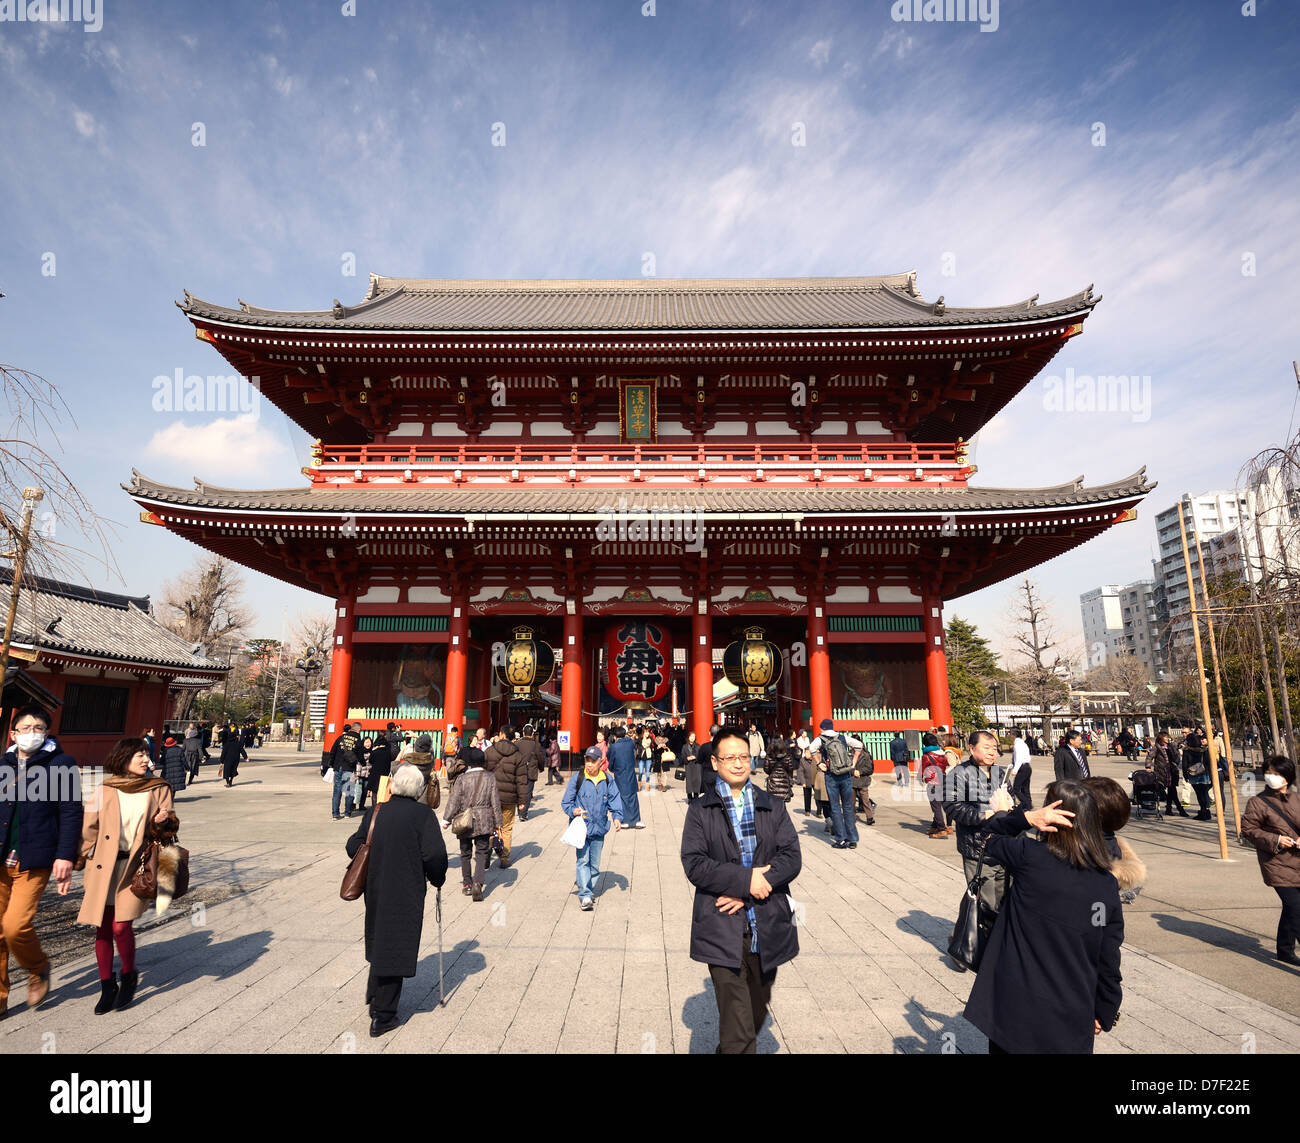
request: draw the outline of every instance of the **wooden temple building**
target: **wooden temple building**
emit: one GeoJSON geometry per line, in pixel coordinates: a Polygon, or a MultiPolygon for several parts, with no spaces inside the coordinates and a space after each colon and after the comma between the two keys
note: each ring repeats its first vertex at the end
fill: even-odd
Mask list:
{"type": "Polygon", "coordinates": [[[317,439],[303,486],[270,490],[164,486],[136,473],[127,489],[146,519],[247,567],[331,597],[336,615],[325,746],[353,719],[374,727],[395,716],[407,727],[499,725],[510,701],[493,668],[520,627],[555,650],[559,724],[577,749],[593,741],[598,713],[674,703],[702,739],[715,718],[724,647],[748,637],[776,646],[781,674],[735,714],[782,729],[827,718],[868,736],[878,760],[889,732],[951,723],[943,639],[944,602],[1025,572],[1129,517],[1149,488],[1143,471],[1109,484],[1010,489],[974,486],[965,443],[1024,388],[1082,326],[1098,300],[1089,289],[1060,301],[965,309],[923,300],[913,275],[790,279],[477,281],[373,277],[361,303],[305,312],[214,305],[189,295],[179,304],[197,331],[268,400],[317,439]]]}

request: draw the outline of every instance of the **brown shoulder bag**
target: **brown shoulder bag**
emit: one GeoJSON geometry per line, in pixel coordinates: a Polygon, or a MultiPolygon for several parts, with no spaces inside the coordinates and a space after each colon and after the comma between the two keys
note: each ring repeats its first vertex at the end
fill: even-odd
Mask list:
{"type": "Polygon", "coordinates": [[[340,893],[342,899],[351,901],[359,899],[363,894],[366,882],[371,843],[377,817],[382,805],[376,804],[372,812],[370,824],[365,841],[358,848],[351,860],[343,878],[340,893]]]}

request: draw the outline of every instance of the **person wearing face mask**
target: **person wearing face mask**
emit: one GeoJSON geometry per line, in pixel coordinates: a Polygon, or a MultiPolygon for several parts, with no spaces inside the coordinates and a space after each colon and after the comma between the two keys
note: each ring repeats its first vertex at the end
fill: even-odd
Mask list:
{"type": "Polygon", "coordinates": [[[44,889],[53,875],[60,896],[66,896],[71,886],[73,866],[80,849],[83,812],[79,765],[48,734],[52,718],[41,706],[28,705],[15,712],[10,728],[11,746],[0,761],[0,838],[4,839],[0,878],[0,1018],[7,1012],[10,953],[28,973],[28,1007],[38,1007],[48,994],[50,965],[32,924],[44,889]]]}
{"type": "Polygon", "coordinates": [[[1300,967],[1300,958],[1296,954],[1296,944],[1300,934],[1300,793],[1296,789],[1296,770],[1294,762],[1282,756],[1266,758],[1264,778],[1267,790],[1249,799],[1241,820],[1241,835],[1255,845],[1264,883],[1274,889],[1281,900],[1282,908],[1276,935],[1276,954],[1279,961],[1300,967]]]}

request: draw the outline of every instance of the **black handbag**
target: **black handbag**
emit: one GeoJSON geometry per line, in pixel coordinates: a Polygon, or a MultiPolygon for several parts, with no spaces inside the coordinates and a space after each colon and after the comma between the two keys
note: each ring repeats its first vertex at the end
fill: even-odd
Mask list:
{"type": "Polygon", "coordinates": [[[979,859],[975,873],[965,888],[959,907],[957,920],[948,945],[949,956],[970,971],[977,972],[996,919],[996,912],[990,909],[980,897],[980,888],[986,879],[982,874],[984,859],[984,841],[980,841],[979,859]]]}

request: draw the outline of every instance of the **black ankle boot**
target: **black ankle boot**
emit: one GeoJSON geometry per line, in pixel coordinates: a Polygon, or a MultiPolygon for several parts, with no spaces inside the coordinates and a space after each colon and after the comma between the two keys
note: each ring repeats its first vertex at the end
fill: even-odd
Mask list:
{"type": "Polygon", "coordinates": [[[108,979],[100,981],[101,987],[101,997],[94,1009],[94,1013],[98,1015],[107,1013],[114,1008],[119,990],[116,973],[108,979]]]}
{"type": "Polygon", "coordinates": [[[138,981],[139,973],[135,971],[128,972],[124,971],[121,976],[121,984],[116,1006],[118,1010],[124,1009],[132,1002],[138,981]]]}

